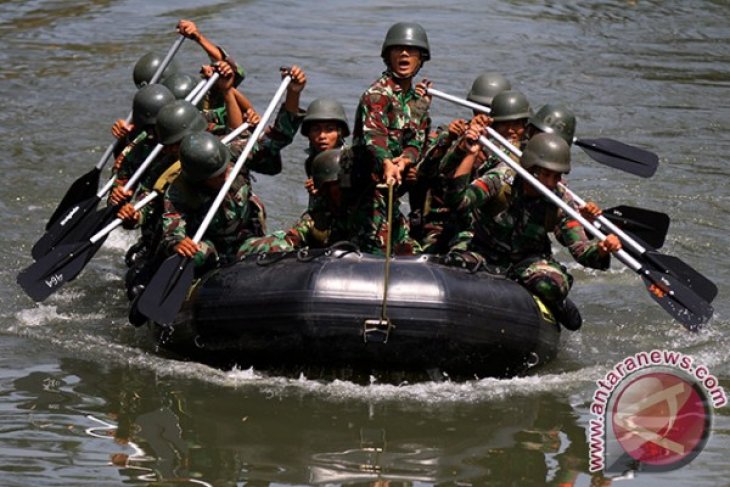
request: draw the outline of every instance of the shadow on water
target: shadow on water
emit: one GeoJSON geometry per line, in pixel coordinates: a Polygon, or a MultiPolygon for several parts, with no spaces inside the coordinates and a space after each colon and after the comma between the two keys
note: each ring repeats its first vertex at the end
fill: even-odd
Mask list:
{"type": "MultiPolygon", "coordinates": [[[[126,367],[104,367],[95,362],[61,358],[59,371],[35,371],[14,381],[16,411],[37,411],[39,430],[45,430],[46,440],[57,443],[55,450],[74,454],[84,466],[84,470],[66,467],[65,478],[82,480],[93,471],[112,479],[116,470],[126,484],[151,482],[155,485],[292,485],[430,485],[437,484],[489,485],[496,479],[512,479],[511,485],[547,485],[571,480],[587,471],[587,445],[577,412],[554,394],[515,395],[487,401],[427,404],[407,400],[372,402],[365,399],[332,400],[304,391],[278,391],[265,387],[228,388],[176,378],[163,379],[148,371],[126,367]],[[514,418],[507,424],[504,417],[514,418]]],[[[61,460],[47,457],[33,460],[36,467],[45,464],[63,464],[61,460]]],[[[13,469],[17,459],[10,458],[8,468],[13,469]]]]}

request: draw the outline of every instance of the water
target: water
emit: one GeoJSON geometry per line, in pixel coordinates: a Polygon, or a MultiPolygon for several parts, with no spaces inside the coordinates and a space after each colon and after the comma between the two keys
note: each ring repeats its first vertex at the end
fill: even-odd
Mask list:
{"type": "MultiPolygon", "coordinates": [[[[0,95],[0,148],[4,180],[0,187],[4,251],[0,257],[1,347],[0,485],[20,485],[554,485],[572,478],[576,486],[590,485],[586,429],[595,381],[627,355],[654,348],[673,349],[694,356],[730,387],[728,351],[730,270],[726,256],[729,197],[725,159],[729,149],[730,6],[724,1],[604,1],[567,3],[514,1],[406,2],[243,2],[179,1],[174,8],[164,2],[15,0],[0,4],[0,95]],[[635,275],[615,264],[608,274],[571,267],[578,281],[572,293],[586,320],[580,333],[565,334],[558,359],[523,379],[364,385],[270,376],[254,370],[223,371],[166,358],[142,331],[126,325],[126,302],[121,288],[122,254],[134,238],[115,234],[77,280],[41,304],[33,304],[14,283],[17,272],[30,263],[30,249],[69,183],[91,168],[110,139],[109,124],[127,113],[133,94],[131,66],[147,49],[166,50],[175,39],[174,26],[178,18],[193,18],[210,38],[224,45],[249,73],[242,88],[261,110],[278,85],[278,66],[298,63],[310,77],[302,102],[333,95],[353,114],[359,95],[381,72],[380,43],[391,22],[416,19],[428,30],[433,56],[422,72],[441,90],[463,96],[475,76],[485,70],[501,71],[536,105],[563,101],[577,112],[579,137],[610,137],[653,150],[662,156],[659,172],[648,181],[596,164],[575,148],[575,167],[570,177],[574,190],[606,207],[625,204],[666,211],[673,219],[664,251],[678,256],[719,284],[715,318],[701,334],[689,334],[649,299],[635,275]]],[[[716,412],[711,439],[702,454],[684,469],[662,474],[641,474],[627,485],[730,485],[725,460],[730,442],[728,412],[716,412]]],[[[303,181],[304,142],[300,136],[286,152],[284,172],[274,178],[259,176],[255,188],[267,204],[273,229],[292,223],[306,203],[303,181]]],[[[178,57],[193,73],[206,57],[187,41],[178,57]]],[[[435,123],[445,123],[464,111],[436,100],[431,110],[435,123]]]]}

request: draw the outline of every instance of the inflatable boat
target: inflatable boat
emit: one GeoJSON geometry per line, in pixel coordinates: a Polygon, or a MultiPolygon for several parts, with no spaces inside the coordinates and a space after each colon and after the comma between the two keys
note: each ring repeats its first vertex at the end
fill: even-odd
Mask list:
{"type": "Polygon", "coordinates": [[[218,366],[273,370],[279,373],[325,374],[329,377],[363,376],[399,373],[427,373],[431,378],[435,372],[452,377],[508,377],[518,375],[553,358],[558,348],[560,328],[544,305],[516,282],[482,271],[476,272],[440,264],[431,256],[395,257],[389,262],[389,277],[386,284],[385,258],[346,250],[323,250],[253,256],[214,271],[195,284],[176,320],[170,325],[149,324],[160,347],[187,358],[218,366]]]}

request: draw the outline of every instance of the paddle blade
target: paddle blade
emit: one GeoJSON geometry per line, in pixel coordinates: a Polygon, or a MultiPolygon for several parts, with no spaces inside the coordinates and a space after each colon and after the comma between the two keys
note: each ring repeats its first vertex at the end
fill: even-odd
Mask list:
{"type": "Polygon", "coordinates": [[[38,302],[43,301],[66,283],[75,279],[98,250],[103,243],[103,239],[94,244],[89,241],[85,242],[65,245],[57,247],[42,258],[19,273],[17,277],[17,282],[32,299],[38,302]]]}
{"type": "Polygon", "coordinates": [[[81,224],[86,221],[90,212],[94,211],[100,200],[99,196],[94,196],[75,205],[66,211],[61,218],[54,222],[39,240],[34,245],[31,251],[33,257],[36,261],[49,253],[52,249],[60,244],[65,243],[81,242],[89,238],[90,235],[85,238],[86,232],[80,232],[85,226],[81,224]]]}
{"type": "Polygon", "coordinates": [[[84,175],[79,178],[70,186],[65,195],[54,211],[47,223],[45,229],[47,230],[63,215],[75,205],[95,196],[98,188],[101,171],[95,167],[84,175]]]}
{"type": "Polygon", "coordinates": [[[699,296],[706,301],[711,303],[718,294],[718,289],[716,285],[706,277],[701,274],[678,257],[664,254],[657,252],[649,251],[642,255],[646,263],[661,273],[669,274],[675,277],[699,296]]]}
{"type": "Polygon", "coordinates": [[[165,260],[153,277],[141,295],[137,304],[137,310],[153,321],[160,324],[169,324],[173,322],[183,303],[193,279],[194,267],[190,259],[179,255],[173,255],[165,260]]]}
{"type": "Polygon", "coordinates": [[[658,156],[652,152],[622,143],[613,139],[601,138],[599,139],[576,139],[575,144],[580,147],[593,159],[605,165],[646,178],[650,177],[655,173],[658,166],[658,156]]]}
{"type": "Polygon", "coordinates": [[[643,269],[640,272],[651,297],[688,330],[694,332],[699,331],[703,325],[712,317],[714,310],[710,304],[672,276],[654,271],[643,269]]]}
{"type": "Polygon", "coordinates": [[[620,206],[603,210],[603,215],[609,220],[623,230],[629,232],[656,250],[664,245],[670,222],[670,218],[667,214],[642,208],[627,206],[620,206]]]}

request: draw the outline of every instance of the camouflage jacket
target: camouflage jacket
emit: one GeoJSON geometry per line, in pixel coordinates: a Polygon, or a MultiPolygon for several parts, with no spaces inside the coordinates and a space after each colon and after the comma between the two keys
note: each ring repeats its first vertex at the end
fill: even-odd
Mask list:
{"type": "MultiPolygon", "coordinates": [[[[217,191],[213,191],[198,185],[191,184],[183,177],[178,177],[167,189],[164,196],[162,220],[162,247],[166,253],[172,254],[176,245],[186,237],[192,238],[202,223],[217,195],[217,191]]],[[[245,174],[239,174],[234,181],[206,231],[202,243],[212,246],[219,255],[224,256],[234,255],[243,241],[254,235],[253,220],[255,213],[249,201],[251,194],[249,182],[245,174]]]]}
{"type": "Polygon", "coordinates": [[[385,71],[382,76],[369,87],[361,97],[356,113],[353,134],[353,146],[359,154],[360,163],[367,164],[366,170],[380,177],[383,171],[383,162],[401,155],[407,157],[414,164],[420,159],[430,125],[428,99],[418,96],[413,87],[404,92],[391,75],[385,71]]]}
{"type": "MultiPolygon", "coordinates": [[[[502,265],[512,264],[534,257],[548,258],[553,255],[548,233],[552,232],[560,243],[568,249],[577,262],[584,266],[599,269],[607,269],[610,263],[610,256],[600,256],[597,243],[589,240],[582,225],[542,197],[530,197],[524,194],[522,178],[515,179],[514,173],[506,164],[501,164],[466,186],[468,176],[451,180],[447,197],[448,204],[454,208],[474,210],[474,237],[469,247],[481,254],[491,262],[502,265]]],[[[577,210],[577,204],[566,192],[558,188],[554,192],[563,200],[577,210]]]]}

